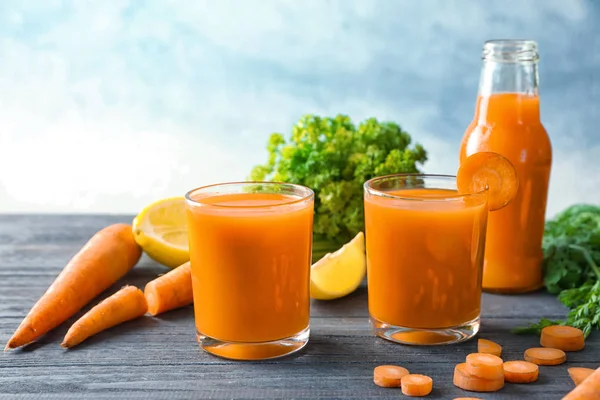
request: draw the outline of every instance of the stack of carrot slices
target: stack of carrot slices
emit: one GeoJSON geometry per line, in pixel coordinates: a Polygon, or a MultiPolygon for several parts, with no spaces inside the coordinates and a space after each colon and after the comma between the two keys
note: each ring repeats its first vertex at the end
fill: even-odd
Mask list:
{"type": "Polygon", "coordinates": [[[455,366],[453,381],[454,385],[464,390],[476,392],[494,392],[503,388],[505,382],[503,366],[503,360],[499,357],[492,354],[480,353],[472,353],[466,356],[466,362],[455,366]]]}

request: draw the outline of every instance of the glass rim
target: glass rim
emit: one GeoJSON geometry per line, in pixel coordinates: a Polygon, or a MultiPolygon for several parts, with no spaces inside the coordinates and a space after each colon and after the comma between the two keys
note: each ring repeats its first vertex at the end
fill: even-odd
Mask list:
{"type": "Polygon", "coordinates": [[[538,47],[537,41],[530,39],[492,39],[490,40],[486,40],[483,45],[482,58],[484,61],[504,63],[535,63],[539,60],[538,47]]]}
{"type": "Polygon", "coordinates": [[[491,39],[484,41],[484,45],[514,45],[529,46],[537,48],[537,41],[532,39],[508,39],[491,39]]]}
{"type": "MultiPolygon", "coordinates": [[[[365,182],[363,186],[365,191],[372,195],[380,197],[398,200],[415,201],[434,202],[449,201],[472,197],[473,196],[479,196],[487,193],[488,189],[473,193],[456,194],[437,197],[412,197],[397,195],[391,195],[388,193],[378,189],[373,188],[372,184],[377,181],[382,181],[387,179],[412,177],[428,179],[429,178],[456,181],[456,175],[437,174],[415,173],[401,173],[399,174],[391,174],[372,178],[365,182]]],[[[436,189],[434,186],[432,189],[436,189]]]]}
{"type": "MultiPolygon", "coordinates": [[[[201,186],[190,190],[184,196],[186,201],[192,205],[231,209],[257,209],[287,206],[314,199],[314,191],[309,187],[302,185],[284,182],[262,181],[232,181],[201,186]],[[243,185],[257,185],[274,186],[276,185],[289,187],[295,190],[299,189],[306,192],[306,193],[299,198],[274,204],[262,205],[226,205],[210,203],[206,203],[192,198],[192,195],[197,192],[203,190],[220,187],[230,187],[241,186],[243,185]]],[[[206,196],[210,198],[214,196],[206,196]]]]}

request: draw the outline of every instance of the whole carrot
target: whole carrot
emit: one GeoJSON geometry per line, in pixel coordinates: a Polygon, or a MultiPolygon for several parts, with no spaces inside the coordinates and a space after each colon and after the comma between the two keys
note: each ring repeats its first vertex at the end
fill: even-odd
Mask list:
{"type": "Polygon", "coordinates": [[[590,368],[574,367],[570,367],[572,368],[568,368],[568,373],[571,378],[576,386],[580,384],[596,370],[590,368]]]}
{"type": "Polygon", "coordinates": [[[103,229],[96,233],[70,261],[47,290],[29,312],[8,342],[5,349],[20,347],[36,340],[65,321],[72,316],[99,294],[105,290],[126,274],[138,261],[142,253],[141,249],[134,240],[131,226],[126,224],[114,224],[103,229]]]}
{"type": "Polygon", "coordinates": [[[600,395],[600,368],[598,368],[582,382],[578,385],[570,392],[562,399],[564,400],[585,400],[598,399],[600,395]]]}
{"type": "Polygon", "coordinates": [[[174,309],[186,306],[193,303],[193,298],[191,274],[190,262],[186,262],[180,266],[157,278],[147,283],[145,287],[144,292],[148,305],[148,312],[153,316],[174,309]]]}
{"type": "Polygon", "coordinates": [[[90,310],[72,325],[65,336],[61,346],[67,348],[73,347],[90,337],[104,330],[130,320],[143,316],[147,311],[147,304],[143,292],[135,286],[126,286],[111,296],[102,301],[90,310]]]}

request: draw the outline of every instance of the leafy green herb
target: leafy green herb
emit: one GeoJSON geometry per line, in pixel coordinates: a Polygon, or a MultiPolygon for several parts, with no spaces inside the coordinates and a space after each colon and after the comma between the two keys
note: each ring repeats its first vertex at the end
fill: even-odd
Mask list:
{"type": "Polygon", "coordinates": [[[566,324],[583,330],[585,336],[587,337],[593,329],[600,329],[600,280],[597,280],[594,284],[586,283],[582,287],[574,289],[568,289],[560,293],[559,299],[562,303],[571,308],[567,317],[566,324]]]}
{"type": "Polygon", "coordinates": [[[545,228],[543,244],[544,256],[544,268],[545,284],[548,292],[556,294],[565,289],[575,288],[580,286],[587,281],[597,279],[596,273],[592,269],[588,257],[596,264],[600,263],[600,206],[586,205],[575,205],[568,208],[557,216],[554,220],[547,222],[545,228]]]}
{"type": "Polygon", "coordinates": [[[558,299],[570,310],[565,321],[553,321],[544,319],[527,327],[514,329],[514,333],[539,333],[544,326],[560,324],[572,326],[583,330],[586,337],[594,329],[600,329],[600,269],[598,265],[600,261],[600,206],[580,204],[569,207],[553,220],[546,223],[543,243],[544,257],[544,279],[547,290],[551,293],[558,294],[558,299]]]}
{"type": "Polygon", "coordinates": [[[555,325],[562,325],[564,321],[556,320],[550,320],[543,317],[538,323],[532,324],[526,327],[519,327],[512,330],[513,333],[524,334],[540,334],[542,329],[545,327],[555,325]]]}
{"type": "Polygon", "coordinates": [[[257,166],[251,172],[250,179],[256,181],[276,181],[293,183],[308,186],[315,192],[314,248],[313,259],[319,258],[326,253],[334,250],[364,229],[363,198],[363,183],[372,177],[395,173],[419,173],[419,166],[427,160],[426,152],[420,144],[410,147],[412,137],[393,122],[380,122],[374,118],[368,119],[355,126],[348,116],[340,115],[330,119],[306,114],[293,128],[291,136],[287,141],[283,134],[273,132],[268,143],[269,158],[266,164],[257,166]]]}

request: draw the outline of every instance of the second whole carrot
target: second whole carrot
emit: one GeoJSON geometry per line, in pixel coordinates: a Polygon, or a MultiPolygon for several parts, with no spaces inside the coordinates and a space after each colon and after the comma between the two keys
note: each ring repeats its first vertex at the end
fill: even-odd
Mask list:
{"type": "Polygon", "coordinates": [[[73,347],[90,337],[102,331],[127,321],[143,316],[147,311],[147,305],[145,297],[142,291],[136,287],[132,286],[126,286],[117,292],[104,300],[91,309],[71,326],[66,335],[61,346],[67,348],[73,347]]]}
{"type": "Polygon", "coordinates": [[[127,224],[113,224],[97,232],[69,262],[54,281],[29,312],[10,339],[5,349],[16,348],[32,342],[59,325],[78,312],[93,299],[127,273],[140,259],[142,251],[134,239],[131,226],[127,224]]]}
{"type": "Polygon", "coordinates": [[[144,289],[144,294],[148,304],[148,311],[150,315],[155,316],[164,312],[189,305],[193,303],[193,296],[190,261],[180,265],[167,273],[147,283],[144,289]]]}
{"type": "Polygon", "coordinates": [[[583,382],[586,378],[590,376],[595,370],[590,368],[574,367],[570,367],[572,368],[568,368],[568,373],[571,378],[576,386],[583,382]]]}
{"type": "Polygon", "coordinates": [[[584,400],[597,399],[600,394],[600,368],[598,368],[582,382],[578,385],[570,392],[562,399],[564,400],[584,400]]]}

